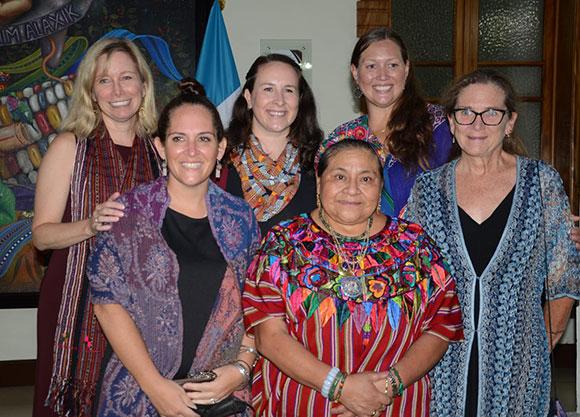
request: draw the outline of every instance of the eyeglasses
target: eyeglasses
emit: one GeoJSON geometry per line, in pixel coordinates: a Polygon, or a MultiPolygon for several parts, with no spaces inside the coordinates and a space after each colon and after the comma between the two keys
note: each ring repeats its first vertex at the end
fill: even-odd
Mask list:
{"type": "Polygon", "coordinates": [[[469,125],[473,124],[479,115],[484,125],[495,126],[499,125],[502,121],[507,111],[508,110],[497,109],[491,108],[486,110],[482,112],[476,112],[471,109],[467,108],[457,108],[453,110],[453,115],[456,122],[461,125],[469,125]]]}

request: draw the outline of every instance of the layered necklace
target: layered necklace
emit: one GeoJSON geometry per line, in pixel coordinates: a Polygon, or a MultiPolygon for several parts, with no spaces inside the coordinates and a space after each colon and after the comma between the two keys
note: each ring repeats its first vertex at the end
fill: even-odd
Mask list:
{"type": "Polygon", "coordinates": [[[340,284],[344,295],[350,298],[355,299],[359,298],[364,292],[364,284],[361,277],[357,277],[354,271],[357,266],[362,267],[363,262],[368,250],[370,239],[370,232],[373,222],[373,215],[368,219],[365,231],[360,235],[353,237],[346,236],[338,233],[329,225],[324,216],[324,211],[321,205],[319,208],[319,216],[323,225],[330,233],[339,259],[338,270],[340,277],[341,275],[340,284]],[[357,255],[347,255],[340,242],[340,240],[348,242],[356,242],[362,240],[364,249],[357,255]]]}
{"type": "Polygon", "coordinates": [[[286,148],[276,162],[263,151],[258,141],[252,133],[248,147],[232,155],[232,161],[239,174],[245,199],[252,207],[258,221],[265,222],[283,210],[296,194],[300,181],[298,149],[292,145],[291,140],[286,144],[286,148]]]}

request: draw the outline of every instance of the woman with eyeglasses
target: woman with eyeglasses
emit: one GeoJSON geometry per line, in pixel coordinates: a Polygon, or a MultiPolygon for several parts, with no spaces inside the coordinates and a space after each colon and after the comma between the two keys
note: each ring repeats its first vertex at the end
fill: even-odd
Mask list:
{"type": "Polygon", "coordinates": [[[450,345],[449,350],[431,372],[432,391],[430,416],[546,416],[549,408],[550,376],[549,353],[563,334],[574,299],[580,298],[580,260],[570,236],[570,205],[557,171],[545,162],[524,157],[521,143],[514,132],[516,95],[510,82],[499,73],[489,70],[478,70],[459,78],[449,87],[442,101],[460,156],[448,164],[420,176],[413,186],[406,213],[410,220],[420,222],[437,243],[451,267],[451,274],[455,277],[464,324],[465,343],[450,345]],[[543,293],[548,301],[542,306],[543,293]]]}
{"type": "MultiPolygon", "coordinates": [[[[363,99],[368,113],[335,128],[327,137],[330,139],[342,136],[361,138],[379,144],[384,165],[384,186],[381,191],[380,212],[393,217],[405,217],[405,209],[412,187],[418,175],[427,170],[437,168],[453,158],[453,138],[442,106],[426,103],[420,92],[409,53],[402,38],[390,28],[379,27],[370,30],[360,37],[353,49],[351,59],[351,71],[355,88],[354,95],[363,99]]],[[[580,251],[580,228],[572,228],[571,238],[580,251]]],[[[573,217],[574,221],[579,221],[580,217],[573,217]]]]}

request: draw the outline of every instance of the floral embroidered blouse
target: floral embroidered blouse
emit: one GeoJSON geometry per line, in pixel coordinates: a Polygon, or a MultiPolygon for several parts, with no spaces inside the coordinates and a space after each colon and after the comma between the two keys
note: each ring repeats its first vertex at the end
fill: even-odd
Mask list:
{"type": "MultiPolygon", "coordinates": [[[[418,225],[390,218],[381,232],[371,237],[363,259],[346,275],[331,236],[314,223],[308,215],[304,214],[277,225],[267,234],[250,268],[243,299],[245,325],[251,335],[257,325],[270,318],[284,319],[290,334],[322,361],[349,373],[386,370],[400,359],[414,342],[424,333],[430,333],[448,341],[462,340],[461,316],[453,278],[448,274],[447,264],[431,240],[418,225]],[[354,284],[359,291],[351,290],[354,284]]],[[[271,416],[279,415],[330,416],[331,403],[318,392],[291,380],[266,359],[257,365],[253,388],[254,403],[258,415],[271,416]]],[[[405,390],[382,415],[428,416],[429,378],[425,376],[405,390]]],[[[361,241],[345,241],[341,243],[343,256],[363,251],[361,241]]]]}

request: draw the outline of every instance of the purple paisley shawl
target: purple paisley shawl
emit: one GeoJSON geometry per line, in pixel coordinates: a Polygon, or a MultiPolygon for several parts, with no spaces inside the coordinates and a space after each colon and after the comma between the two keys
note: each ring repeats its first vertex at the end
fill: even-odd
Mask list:
{"type": "MultiPolygon", "coordinates": [[[[121,201],[126,205],[125,216],[107,233],[99,234],[88,261],[87,270],[94,304],[117,303],[127,310],[139,329],[153,361],[161,374],[170,379],[176,374],[181,362],[183,327],[182,313],[177,284],[179,268],[176,256],[161,236],[161,228],[170,200],[166,186],[166,176],[138,187],[122,196],[121,201]]],[[[250,206],[242,199],[232,196],[210,182],[206,200],[210,225],[215,239],[228,265],[218,295],[191,368],[191,372],[214,369],[232,362],[237,358],[244,331],[242,318],[241,301],[246,271],[260,241],[260,231],[250,206]]],[[[157,412],[136,381],[114,353],[106,367],[97,401],[98,416],[158,416],[157,412]]],[[[249,401],[250,393],[248,389],[234,393],[237,397],[249,401]]]]}

